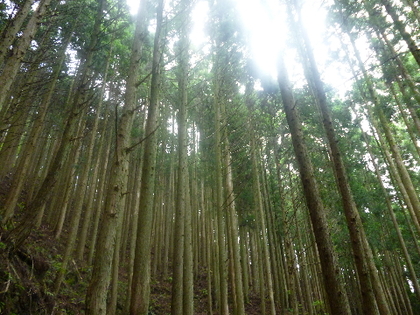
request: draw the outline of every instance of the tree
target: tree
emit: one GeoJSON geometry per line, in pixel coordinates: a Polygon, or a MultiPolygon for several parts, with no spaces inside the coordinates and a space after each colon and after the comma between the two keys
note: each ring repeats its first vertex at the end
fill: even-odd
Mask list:
{"type": "Polygon", "coordinates": [[[256,16],[269,8],[267,19],[283,19],[282,14],[289,14],[290,27],[280,29],[291,39],[282,44],[277,81],[259,67],[251,42],[253,35],[241,23],[241,1],[141,1],[137,15],[130,15],[124,0],[20,1],[0,1],[0,74],[3,103],[0,112],[0,313],[36,314],[42,308],[53,314],[60,307],[89,314],[204,314],[288,313],[295,314],[417,314],[419,310],[419,235],[418,166],[420,162],[418,67],[415,38],[418,33],[418,1],[322,1],[322,9],[330,15],[324,36],[333,51],[324,65],[303,25],[304,11],[310,3],[291,0],[274,4],[256,0],[252,21],[261,26],[256,16]],[[346,95],[325,80],[333,64],[345,68],[353,76],[345,83],[346,95]],[[202,21],[206,23],[201,44],[192,39],[191,30],[202,21]],[[194,11],[206,12],[207,17],[197,21],[194,11]],[[78,289],[86,287],[86,298],[78,289]]]}
{"type": "MultiPolygon", "coordinates": [[[[27,238],[33,229],[39,215],[51,194],[52,190],[56,183],[61,170],[70,151],[73,137],[79,138],[77,132],[82,125],[80,117],[87,99],[90,84],[92,83],[92,79],[90,69],[97,43],[101,22],[101,15],[97,14],[95,20],[95,24],[91,39],[86,49],[86,54],[79,70],[74,90],[72,92],[74,96],[70,108],[70,113],[66,119],[59,146],[52,162],[50,163],[47,174],[43,180],[35,196],[25,208],[25,216],[20,224],[10,231],[7,237],[8,242],[12,248],[18,248],[27,238]]],[[[77,147],[77,142],[73,145],[77,147]]]]}
{"type": "Polygon", "coordinates": [[[116,131],[116,147],[113,156],[107,190],[106,198],[104,204],[101,226],[99,230],[98,241],[96,245],[96,253],[101,253],[95,255],[93,272],[86,298],[86,314],[103,314],[107,308],[106,300],[107,296],[107,288],[110,284],[111,276],[112,259],[114,254],[116,235],[121,227],[123,215],[122,211],[124,206],[127,194],[127,179],[128,165],[130,150],[130,134],[134,118],[135,109],[137,104],[136,90],[140,69],[140,60],[144,38],[146,33],[146,9],[144,3],[139,8],[135,32],[132,44],[130,63],[131,71],[127,78],[126,89],[123,111],[118,122],[118,128],[116,131]]]}
{"type": "Polygon", "coordinates": [[[142,174],[142,181],[140,191],[139,215],[138,222],[136,247],[134,265],[138,267],[134,270],[131,291],[130,314],[147,314],[149,306],[150,288],[150,265],[151,235],[153,212],[153,203],[155,179],[156,173],[155,169],[156,165],[157,135],[156,131],[159,126],[159,108],[160,106],[159,93],[161,66],[161,43],[163,16],[163,1],[159,0],[157,8],[157,26],[154,40],[152,68],[149,105],[147,111],[147,118],[145,132],[145,137],[142,174]]]}
{"type": "Polygon", "coordinates": [[[301,18],[295,1],[294,4],[297,11],[297,21],[294,25],[303,39],[301,44],[302,58],[304,61],[305,73],[312,90],[316,102],[322,114],[323,123],[331,153],[331,157],[334,167],[337,184],[342,200],[343,207],[352,241],[352,247],[359,278],[363,302],[363,309],[366,314],[372,314],[376,313],[375,300],[373,294],[375,294],[377,303],[381,314],[389,314],[389,309],[380,284],[370,247],[367,241],[363,226],[348,182],[344,164],[337,143],[333,122],[328,109],[326,94],[321,79],[312,51],[309,39],[301,23],[301,18]]]}
{"type": "Polygon", "coordinates": [[[179,11],[183,13],[183,20],[180,26],[180,39],[178,45],[178,69],[177,73],[178,89],[178,117],[177,121],[178,131],[178,179],[176,184],[175,215],[174,241],[172,298],[171,303],[171,314],[176,315],[187,314],[192,315],[194,311],[193,296],[191,239],[191,211],[187,196],[189,183],[187,150],[188,146],[187,121],[188,91],[188,70],[189,72],[188,58],[189,46],[188,31],[190,24],[190,12],[191,8],[188,1],[182,1],[179,11]]]}
{"type": "MultiPolygon", "coordinates": [[[[8,102],[6,103],[9,91],[16,77],[19,70],[19,67],[29,47],[37,29],[43,18],[52,0],[41,0],[36,10],[28,22],[22,36],[17,45],[13,48],[11,56],[7,58],[7,59],[0,75],[0,109],[3,110],[8,102]]],[[[28,5],[29,7],[32,3],[28,0],[26,5],[23,6],[22,9],[17,16],[16,26],[18,26],[27,14],[28,5]]],[[[15,29],[13,26],[10,31],[11,35],[6,35],[5,46],[9,42],[8,38],[15,35],[15,29]]],[[[8,45],[1,50],[9,49],[8,45]]]]}
{"type": "Polygon", "coordinates": [[[307,149],[304,143],[302,127],[297,111],[296,105],[283,58],[279,55],[278,80],[284,109],[292,137],[293,146],[298,164],[300,176],[307,205],[310,215],[314,232],[322,268],[325,287],[328,295],[328,301],[330,305],[330,309],[337,314],[350,314],[350,306],[343,285],[341,281],[340,272],[337,262],[336,254],[334,252],[326,218],[325,213],[318,189],[318,185],[315,179],[312,163],[308,157],[307,149]]]}

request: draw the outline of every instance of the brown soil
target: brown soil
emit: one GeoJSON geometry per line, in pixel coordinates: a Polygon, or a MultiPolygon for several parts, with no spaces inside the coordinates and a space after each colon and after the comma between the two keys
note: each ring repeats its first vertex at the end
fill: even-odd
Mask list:
{"type": "MultiPolygon", "coordinates": [[[[11,253],[3,242],[6,231],[0,227],[0,315],[37,315],[84,314],[84,300],[92,269],[74,261],[69,264],[67,274],[61,288],[60,292],[56,297],[52,292],[56,274],[60,268],[66,240],[66,228],[59,240],[55,239],[50,227],[43,226],[38,230],[33,232],[22,248],[11,253]]],[[[149,315],[161,315],[170,314],[172,278],[159,273],[152,279],[150,309],[149,315]]],[[[200,315],[209,314],[209,293],[207,289],[207,272],[203,267],[194,278],[194,315],[200,315]]],[[[123,315],[124,303],[127,287],[127,271],[121,267],[120,274],[119,300],[117,306],[117,314],[123,315]]],[[[261,314],[260,299],[256,296],[251,296],[246,306],[246,314],[253,315],[261,314]]],[[[5,193],[10,187],[10,178],[6,177],[0,185],[0,204],[4,201],[5,193]]],[[[214,292],[212,292],[213,315],[218,315],[214,302],[214,292]]],[[[24,202],[25,196],[22,194],[20,202],[24,202]]],[[[14,219],[19,221],[19,213],[14,219]]]]}
{"type": "MultiPolygon", "coordinates": [[[[84,314],[84,301],[90,274],[91,268],[82,267],[73,261],[70,265],[64,282],[58,295],[54,296],[52,292],[55,276],[60,267],[65,241],[65,230],[60,242],[56,240],[53,234],[47,226],[42,226],[40,230],[34,232],[21,249],[12,253],[8,252],[1,240],[5,233],[4,229],[0,231],[0,314],[8,315],[17,314],[22,315],[31,314],[35,315],[42,314],[84,314]]],[[[172,278],[158,275],[152,279],[150,310],[149,314],[160,315],[170,314],[172,278]]],[[[202,315],[209,314],[209,298],[207,288],[206,270],[202,269],[196,276],[194,282],[194,303],[195,315],[202,315]]],[[[260,314],[260,300],[253,295],[246,306],[246,314],[260,314]]],[[[120,296],[125,297],[127,273],[121,269],[120,276],[121,289],[120,296]]],[[[122,314],[123,304],[123,298],[118,303],[117,314],[122,314]]],[[[218,315],[218,311],[214,310],[213,314],[218,315]]]]}

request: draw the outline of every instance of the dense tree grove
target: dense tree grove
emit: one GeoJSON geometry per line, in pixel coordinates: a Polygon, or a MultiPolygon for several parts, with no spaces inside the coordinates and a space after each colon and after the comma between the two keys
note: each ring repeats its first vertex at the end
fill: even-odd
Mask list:
{"type": "Polygon", "coordinates": [[[335,0],[319,1],[301,0],[253,1],[284,24],[271,41],[279,43],[275,77],[261,70],[252,51],[251,40],[235,0],[140,0],[137,14],[131,15],[126,0],[0,0],[0,314],[173,314],[311,314],[420,315],[420,53],[420,2],[416,0],[335,0]],[[326,13],[325,34],[321,34],[330,49],[321,61],[305,12],[308,3],[317,3],[326,13]],[[324,71],[328,63],[339,64],[349,77],[344,87],[327,85],[324,71]],[[192,40],[191,32],[197,7],[206,8],[205,36],[199,44],[192,40]],[[61,302],[70,298],[70,290],[77,290],[79,310],[71,310],[61,302]],[[273,2],[279,11],[269,12],[273,2]],[[32,278],[43,285],[34,287],[32,278]]]}

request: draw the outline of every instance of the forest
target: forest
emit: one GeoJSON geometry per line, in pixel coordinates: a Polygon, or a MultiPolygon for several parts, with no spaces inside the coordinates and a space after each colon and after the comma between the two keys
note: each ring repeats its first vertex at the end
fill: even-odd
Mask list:
{"type": "Polygon", "coordinates": [[[173,315],[227,314],[332,315],[420,315],[420,0],[165,0],[138,0],[135,14],[125,0],[0,0],[0,314],[173,315]],[[263,71],[256,58],[249,29],[245,25],[263,25],[256,10],[243,17],[239,6],[251,2],[277,23],[263,39],[278,49],[259,48],[276,56],[270,72],[263,71]],[[325,27],[319,36],[327,50],[321,50],[307,7],[311,4],[325,11],[325,27]],[[336,67],[347,80],[336,84],[326,68],[336,67]],[[199,22],[203,25],[200,42],[191,37],[199,22]],[[197,18],[198,7],[205,13],[197,18]]]}

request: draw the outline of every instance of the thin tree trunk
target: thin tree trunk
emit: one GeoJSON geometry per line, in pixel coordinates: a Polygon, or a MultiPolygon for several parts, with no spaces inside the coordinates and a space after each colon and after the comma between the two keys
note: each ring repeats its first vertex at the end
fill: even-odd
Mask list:
{"type": "MultiPolygon", "coordinates": [[[[54,283],[54,293],[58,294],[61,284],[64,279],[65,274],[67,270],[67,266],[69,262],[72,257],[72,253],[76,242],[77,236],[78,227],[81,215],[82,209],[81,207],[73,212],[70,221],[70,225],[69,232],[66,239],[66,246],[61,267],[58,271],[54,283]]],[[[68,187],[64,187],[65,191],[69,194],[68,198],[70,197],[70,193],[72,190],[73,184],[76,184],[76,196],[79,191],[82,195],[82,192],[78,190],[81,186],[84,195],[85,186],[82,187],[77,179],[81,175],[75,173],[74,170],[70,170],[70,184],[68,187]]],[[[80,162],[79,158],[81,149],[81,145],[76,145],[72,150],[69,158],[80,162]]],[[[78,131],[77,136],[81,130],[82,130],[84,126],[85,120],[80,119],[78,131]]],[[[68,163],[69,167],[73,168],[73,163],[68,163]]],[[[65,204],[66,207],[70,206],[68,200],[65,204]]],[[[64,213],[63,218],[64,222],[64,217],[66,213],[64,213]]],[[[79,199],[83,199],[80,195],[79,199]]]]}
{"type": "Polygon", "coordinates": [[[263,257],[261,257],[264,267],[266,274],[265,280],[267,287],[270,304],[270,309],[269,313],[273,315],[276,314],[276,308],[274,298],[273,283],[272,276],[272,272],[270,260],[270,253],[268,248],[268,244],[267,229],[265,217],[262,197],[260,188],[261,186],[259,173],[259,169],[257,159],[257,148],[255,142],[255,136],[251,133],[251,146],[250,144],[252,167],[253,187],[256,212],[257,221],[259,224],[259,228],[261,232],[262,252],[263,257]]]}
{"type": "Polygon", "coordinates": [[[131,289],[133,278],[135,253],[136,245],[136,241],[138,222],[138,214],[139,204],[141,196],[140,194],[141,180],[141,172],[143,164],[143,160],[141,158],[143,155],[143,147],[141,147],[138,154],[138,159],[135,173],[135,184],[133,189],[135,192],[135,196],[132,196],[134,200],[132,200],[132,211],[129,229],[130,233],[128,242],[129,244],[129,249],[127,273],[128,276],[126,296],[125,301],[125,305],[123,309],[124,314],[129,314],[131,295],[131,289]]]}
{"type": "MultiPolygon", "coordinates": [[[[93,171],[91,176],[89,185],[90,189],[89,189],[85,198],[86,206],[86,210],[84,214],[84,218],[80,233],[76,252],[76,256],[78,260],[83,261],[83,257],[85,250],[89,230],[89,226],[92,225],[93,219],[93,215],[95,208],[94,206],[95,192],[98,191],[98,187],[102,183],[98,183],[100,167],[100,163],[104,163],[106,166],[108,162],[109,149],[108,151],[107,147],[110,142],[107,136],[108,133],[104,130],[101,134],[100,140],[98,144],[97,151],[99,153],[93,167],[93,171]]],[[[106,112],[105,117],[103,124],[105,128],[108,124],[109,116],[106,112]]],[[[95,195],[98,196],[99,194],[95,195]]]]}
{"type": "MultiPolygon", "coordinates": [[[[172,297],[171,298],[171,315],[180,315],[189,313],[192,309],[183,309],[183,296],[187,289],[183,286],[184,280],[184,272],[190,272],[184,265],[184,257],[187,253],[185,244],[186,238],[186,207],[188,207],[186,203],[186,187],[188,183],[187,148],[188,144],[187,133],[187,105],[188,101],[187,97],[188,77],[188,49],[189,45],[187,36],[186,27],[190,23],[184,22],[180,29],[179,55],[177,79],[178,81],[178,104],[179,104],[177,121],[178,125],[178,175],[175,208],[175,220],[173,245],[174,251],[172,266],[173,270],[172,297]]],[[[184,10],[188,4],[186,1],[181,2],[184,10]]],[[[188,21],[189,17],[187,14],[186,18],[188,21]]]]}
{"type": "Polygon", "coordinates": [[[391,17],[394,23],[395,28],[397,29],[403,39],[406,43],[411,53],[419,66],[420,68],[420,50],[415,41],[407,31],[405,27],[405,24],[401,21],[400,20],[398,14],[395,9],[393,4],[388,0],[381,0],[381,2],[385,8],[387,12],[391,17]]]}
{"type": "MultiPolygon", "coordinates": [[[[87,152],[85,159],[85,164],[79,179],[79,186],[83,189],[88,186],[89,172],[92,166],[92,159],[95,147],[95,140],[98,136],[98,128],[101,114],[103,114],[103,101],[108,74],[110,60],[113,49],[112,42],[105,62],[103,84],[99,93],[99,99],[93,124],[87,146],[86,150],[87,152]]],[[[92,213],[91,208],[87,207],[85,213],[85,217],[82,225],[81,234],[77,247],[76,256],[77,260],[82,260],[87,235],[88,225],[92,213]]],[[[83,205],[85,198],[80,197],[85,195],[85,192],[81,192],[76,200],[74,207],[74,216],[78,216],[80,221],[83,205]]],[[[80,222],[74,222],[78,228],[80,222]]],[[[90,191],[86,191],[86,195],[90,195],[90,191]]],[[[97,171],[97,165],[93,166],[97,171]]],[[[101,5],[104,1],[100,1],[101,5]]]]}
{"type": "Polygon", "coordinates": [[[219,279],[219,294],[218,298],[219,304],[219,310],[221,315],[225,315],[229,314],[228,301],[227,275],[226,264],[227,260],[225,236],[225,220],[224,211],[225,207],[223,190],[222,158],[222,140],[221,129],[223,128],[222,123],[221,110],[220,85],[219,81],[221,77],[220,53],[217,53],[214,67],[215,71],[213,81],[213,96],[214,94],[213,104],[215,112],[214,124],[215,132],[215,143],[214,147],[215,153],[215,178],[216,200],[217,233],[218,253],[218,265],[219,271],[218,275],[219,279]]]}
{"type": "Polygon", "coordinates": [[[111,159],[113,155],[111,150],[111,146],[115,138],[114,133],[118,131],[111,127],[106,133],[105,141],[106,145],[104,148],[102,165],[100,167],[99,174],[101,174],[99,177],[96,190],[97,192],[93,206],[95,210],[93,217],[93,221],[91,229],[88,255],[87,262],[88,265],[92,265],[97,241],[98,237],[97,236],[98,234],[99,222],[103,212],[103,205],[105,201],[104,195],[106,195],[106,189],[109,179],[110,175],[108,170],[112,169],[112,163],[111,159]]]}
{"type": "Polygon", "coordinates": [[[152,73],[150,96],[150,103],[148,109],[148,113],[145,132],[144,153],[143,159],[142,180],[140,191],[141,199],[140,198],[137,236],[134,265],[137,267],[134,270],[131,290],[130,315],[146,315],[148,311],[150,299],[150,276],[151,244],[151,231],[153,219],[153,204],[156,170],[157,138],[156,130],[159,126],[158,122],[159,116],[159,108],[160,102],[159,98],[161,62],[161,43],[160,39],[161,35],[163,7],[163,0],[159,0],[157,10],[157,26],[154,41],[152,73]]]}
{"type": "Polygon", "coordinates": [[[226,200],[227,206],[228,226],[231,236],[231,249],[233,268],[232,276],[234,279],[234,294],[236,298],[235,314],[240,315],[245,314],[245,307],[242,274],[242,267],[240,261],[240,241],[238,229],[238,223],[235,202],[235,197],[233,187],[232,171],[230,157],[228,147],[228,143],[226,143],[224,158],[224,168],[226,171],[225,183],[227,199],[226,200]]]}
{"type": "MultiPolygon", "coordinates": [[[[187,185],[185,191],[186,195],[185,202],[186,200],[185,209],[185,222],[184,231],[185,235],[184,246],[183,282],[183,315],[194,315],[194,291],[193,263],[193,258],[192,235],[192,220],[191,193],[189,187],[188,180],[187,185]]],[[[186,174],[187,180],[189,177],[188,166],[186,170],[186,174]]]]}
{"type": "Polygon", "coordinates": [[[9,91],[17,75],[24,56],[26,53],[42,19],[43,19],[47,9],[50,4],[52,0],[41,0],[36,10],[29,20],[23,33],[17,45],[13,48],[12,55],[8,57],[2,72],[0,76],[0,109],[4,106],[6,101],[6,97],[9,95],[9,91]]]}

